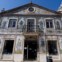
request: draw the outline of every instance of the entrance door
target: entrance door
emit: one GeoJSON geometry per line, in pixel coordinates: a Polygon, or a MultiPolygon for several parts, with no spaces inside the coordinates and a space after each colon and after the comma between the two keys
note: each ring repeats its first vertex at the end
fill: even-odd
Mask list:
{"type": "Polygon", "coordinates": [[[26,40],[24,46],[24,60],[36,60],[37,56],[37,41],[30,40],[26,40]]]}
{"type": "Polygon", "coordinates": [[[48,51],[50,55],[57,55],[58,51],[57,50],[57,41],[55,41],[49,40],[48,43],[48,51]]]}
{"type": "Polygon", "coordinates": [[[13,48],[14,40],[5,40],[4,49],[3,50],[3,54],[12,54],[13,50],[13,48]]]}
{"type": "Polygon", "coordinates": [[[28,19],[27,22],[27,32],[34,32],[35,28],[34,25],[34,19],[28,19]]]}

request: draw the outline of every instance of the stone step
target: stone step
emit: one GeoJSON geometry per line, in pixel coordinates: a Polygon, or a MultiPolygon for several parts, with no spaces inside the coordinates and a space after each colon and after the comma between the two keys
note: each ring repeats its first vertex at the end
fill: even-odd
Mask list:
{"type": "Polygon", "coordinates": [[[0,61],[1,62],[15,62],[13,61],[8,61],[4,60],[6,61],[0,61]]]}
{"type": "Polygon", "coordinates": [[[37,61],[22,61],[25,62],[39,62],[37,61]]]}
{"type": "Polygon", "coordinates": [[[52,62],[62,62],[62,61],[58,60],[54,61],[52,62]]]}

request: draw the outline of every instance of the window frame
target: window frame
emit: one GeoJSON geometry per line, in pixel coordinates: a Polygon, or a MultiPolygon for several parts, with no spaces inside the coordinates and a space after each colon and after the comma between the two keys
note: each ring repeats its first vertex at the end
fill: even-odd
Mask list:
{"type": "Polygon", "coordinates": [[[31,7],[35,10],[32,11],[29,11],[29,9],[30,7],[26,10],[30,13],[35,12],[36,8],[35,7],[31,7]]]}
{"type": "Polygon", "coordinates": [[[17,28],[17,18],[10,18],[8,24],[8,28],[17,28]],[[11,26],[13,27],[9,27],[9,24],[10,20],[14,20],[12,19],[16,20],[15,27],[11,26]]]}
{"type": "Polygon", "coordinates": [[[48,29],[52,29],[54,28],[54,19],[52,18],[45,18],[45,27],[48,29]],[[48,26],[50,27],[48,28],[47,28],[46,21],[48,20],[52,20],[52,22],[53,26],[52,24],[53,27],[48,26]]]}
{"type": "MultiPolygon", "coordinates": [[[[34,32],[36,32],[36,18],[29,17],[31,18],[27,18],[26,21],[26,25],[27,25],[29,19],[33,19],[34,21],[34,29],[35,27],[34,32]]],[[[27,31],[27,27],[26,26],[26,31],[27,31]]]]}

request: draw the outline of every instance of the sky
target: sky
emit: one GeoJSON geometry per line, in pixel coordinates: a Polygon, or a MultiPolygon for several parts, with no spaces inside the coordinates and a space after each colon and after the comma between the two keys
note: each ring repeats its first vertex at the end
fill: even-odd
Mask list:
{"type": "MultiPolygon", "coordinates": [[[[0,12],[4,7],[6,11],[7,10],[20,6],[22,6],[23,5],[31,2],[31,0],[0,0],[0,12]]],[[[41,6],[48,8],[52,10],[55,10],[56,11],[60,5],[62,1],[62,0],[32,0],[32,2],[41,6]]]]}

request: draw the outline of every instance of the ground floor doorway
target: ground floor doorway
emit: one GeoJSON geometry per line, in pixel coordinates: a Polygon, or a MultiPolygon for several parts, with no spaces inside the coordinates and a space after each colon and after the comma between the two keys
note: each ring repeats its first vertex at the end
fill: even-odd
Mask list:
{"type": "Polygon", "coordinates": [[[50,40],[46,43],[48,43],[48,51],[50,55],[57,55],[58,53],[57,45],[57,41],[50,40]]]}
{"type": "Polygon", "coordinates": [[[14,40],[5,40],[3,51],[3,54],[12,54],[13,50],[14,40]]]}
{"type": "Polygon", "coordinates": [[[24,60],[36,60],[37,56],[37,52],[38,46],[37,40],[25,40],[24,45],[24,60]]]}

